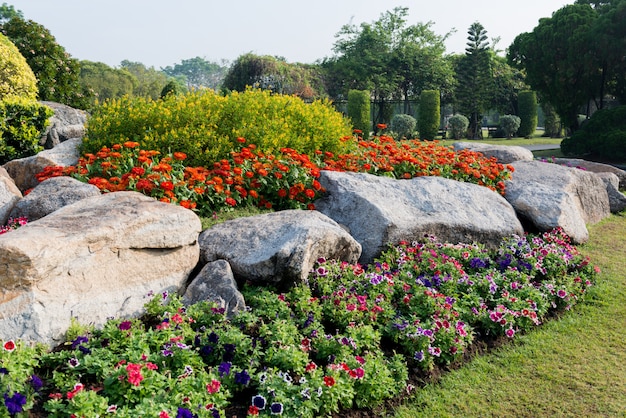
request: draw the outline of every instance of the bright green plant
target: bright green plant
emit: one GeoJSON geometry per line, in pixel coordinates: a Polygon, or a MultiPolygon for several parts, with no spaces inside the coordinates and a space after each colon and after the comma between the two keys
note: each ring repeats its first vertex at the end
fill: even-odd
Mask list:
{"type": "Polygon", "coordinates": [[[522,137],[529,138],[536,131],[538,117],[537,110],[537,99],[535,91],[521,91],[518,95],[518,100],[519,116],[521,120],[520,126],[518,130],[518,135],[522,137]]]}
{"type": "Polygon", "coordinates": [[[405,114],[397,114],[392,117],[390,124],[390,128],[395,137],[396,140],[407,139],[412,139],[414,136],[416,125],[417,122],[413,116],[405,114]]]}
{"type": "Polygon", "coordinates": [[[368,137],[371,130],[370,110],[371,104],[370,92],[367,90],[350,90],[348,94],[347,113],[352,122],[353,127],[357,133],[360,133],[366,140],[368,137]]]}
{"type": "Polygon", "coordinates": [[[48,119],[53,115],[53,111],[48,107],[40,104],[33,100],[13,97],[0,101],[0,165],[14,159],[26,157],[34,155],[43,149],[39,144],[43,132],[48,123],[48,119]]]}
{"type": "Polygon", "coordinates": [[[423,90],[420,97],[418,128],[422,140],[435,140],[438,134],[440,123],[440,94],[439,90],[423,90]]]}
{"type": "Polygon", "coordinates": [[[22,97],[34,100],[37,95],[37,80],[28,64],[16,46],[4,35],[0,32],[0,101],[10,97],[22,97]]]}
{"type": "Polygon", "coordinates": [[[510,138],[514,136],[517,132],[520,126],[521,121],[520,117],[513,115],[504,115],[500,117],[500,126],[503,131],[506,138],[510,138]]]}
{"type": "Polygon", "coordinates": [[[457,114],[449,118],[448,122],[450,133],[451,131],[452,138],[457,140],[466,137],[469,124],[468,118],[463,115],[457,114]]]}

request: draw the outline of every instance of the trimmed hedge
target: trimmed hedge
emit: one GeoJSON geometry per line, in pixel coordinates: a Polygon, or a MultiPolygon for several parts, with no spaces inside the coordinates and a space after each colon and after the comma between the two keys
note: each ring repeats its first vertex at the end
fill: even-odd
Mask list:
{"type": "Polygon", "coordinates": [[[440,123],[440,94],[439,90],[423,90],[420,96],[420,102],[418,120],[418,129],[420,134],[420,138],[424,140],[435,140],[438,134],[440,123]]]}
{"type": "Polygon", "coordinates": [[[32,100],[36,99],[38,90],[37,87],[37,80],[26,60],[21,54],[16,46],[4,35],[0,32],[0,100],[11,97],[24,97],[32,100]]]}
{"type": "Polygon", "coordinates": [[[538,121],[537,106],[538,107],[536,93],[533,91],[521,91],[518,96],[518,101],[519,115],[521,122],[518,130],[517,131],[520,137],[528,138],[533,135],[536,129],[538,121]]]}
{"type": "Polygon", "coordinates": [[[14,159],[28,157],[36,154],[44,148],[39,145],[40,139],[44,130],[48,124],[48,120],[53,114],[53,110],[33,100],[22,98],[11,97],[0,102],[0,165],[14,159]]]}
{"type": "Polygon", "coordinates": [[[187,152],[189,165],[212,167],[213,163],[229,156],[231,151],[236,148],[236,139],[241,136],[267,153],[277,152],[282,148],[293,148],[312,157],[317,149],[333,152],[346,152],[351,142],[340,140],[351,135],[350,123],[326,101],[318,101],[308,104],[294,96],[272,94],[268,91],[250,90],[243,92],[234,92],[226,96],[219,95],[212,90],[202,90],[180,95],[168,95],[161,100],[154,101],[145,98],[129,97],[108,101],[96,108],[88,122],[86,135],[83,142],[83,152],[96,153],[104,146],[131,141],[139,142],[143,149],[153,149],[165,154],[171,151],[187,152]]]}
{"type": "Polygon", "coordinates": [[[363,137],[367,139],[371,130],[371,119],[370,121],[371,105],[370,92],[367,90],[350,90],[348,93],[347,114],[351,121],[354,129],[361,131],[363,137]]]}

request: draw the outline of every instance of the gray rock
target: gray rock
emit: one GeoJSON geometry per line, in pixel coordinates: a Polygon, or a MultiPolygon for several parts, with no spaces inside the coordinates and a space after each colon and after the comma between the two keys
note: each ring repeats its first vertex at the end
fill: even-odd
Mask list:
{"type": "Polygon", "coordinates": [[[510,204],[500,195],[485,187],[437,177],[420,177],[409,180],[398,180],[361,173],[346,173],[323,171],[319,181],[327,190],[327,196],[314,202],[318,210],[348,228],[353,237],[361,244],[363,249],[360,262],[364,264],[369,263],[391,244],[404,240],[418,240],[429,234],[437,236],[441,240],[453,243],[477,241],[496,247],[503,237],[513,234],[523,234],[523,229],[510,204]]]}
{"type": "Polygon", "coordinates": [[[285,286],[304,280],[318,258],[323,257],[343,260],[354,264],[358,260],[361,250],[360,245],[334,221],[316,211],[289,210],[237,219],[218,224],[202,232],[198,238],[201,249],[201,262],[206,263],[222,259],[228,261],[238,282],[247,281],[285,286]]]}
{"type": "Polygon", "coordinates": [[[617,175],[619,182],[618,190],[626,190],[626,171],[623,170],[611,165],[578,159],[568,158],[553,158],[554,163],[570,167],[581,168],[587,171],[597,173],[608,172],[617,175]]]}
{"type": "Polygon", "coordinates": [[[231,269],[229,263],[224,260],[217,260],[207,264],[203,268],[187,287],[182,299],[183,304],[187,306],[203,301],[212,302],[217,303],[218,307],[224,309],[228,317],[232,316],[236,313],[245,309],[245,301],[243,296],[239,291],[231,269]]]}
{"type": "Polygon", "coordinates": [[[595,223],[610,215],[608,194],[603,182],[597,175],[586,171],[554,164],[537,161],[525,162],[520,161],[512,164],[515,170],[511,180],[506,181],[506,192],[505,197],[515,209],[521,219],[528,223],[530,228],[543,232],[560,226],[572,239],[573,243],[585,243],[588,239],[588,231],[585,224],[595,223]]]}
{"type": "Polygon", "coordinates": [[[596,173],[603,181],[606,187],[609,199],[610,209],[611,213],[617,213],[621,212],[626,209],[626,197],[623,193],[619,191],[619,180],[618,176],[611,172],[600,172],[596,173]]]}
{"type": "Polygon", "coordinates": [[[494,157],[502,164],[509,164],[515,161],[532,161],[534,157],[532,152],[524,147],[518,146],[497,145],[478,143],[480,142],[455,142],[453,146],[456,151],[467,149],[473,151],[479,152],[488,157],[494,157]]]}
{"type": "Polygon", "coordinates": [[[53,102],[43,101],[40,103],[54,110],[54,114],[49,120],[48,126],[42,137],[40,142],[46,149],[50,149],[69,139],[76,138],[83,138],[85,131],[85,124],[87,120],[88,114],[84,111],[59,103],[53,102]]]}
{"type": "Polygon", "coordinates": [[[75,138],[64,142],[52,149],[43,151],[34,156],[13,160],[8,162],[3,166],[12,178],[14,179],[15,183],[22,193],[29,189],[36,187],[39,183],[35,176],[48,166],[71,166],[77,164],[79,157],[79,148],[82,142],[81,138],[75,138]]]}
{"type": "Polygon", "coordinates": [[[74,317],[84,324],[103,325],[109,317],[131,317],[141,315],[146,301],[145,296],[151,292],[178,292],[198,262],[199,252],[197,237],[201,229],[200,220],[193,212],[175,205],[160,202],[136,192],[115,192],[85,199],[64,207],[49,215],[6,234],[0,235],[0,339],[20,339],[51,344],[59,343],[74,317]]]}
{"type": "Polygon", "coordinates": [[[10,214],[14,207],[20,200],[22,198],[22,194],[15,184],[15,183],[4,168],[0,167],[0,226],[4,226],[11,217],[10,214]]]}
{"type": "Polygon", "coordinates": [[[18,201],[11,212],[10,217],[14,218],[19,217],[25,217],[31,222],[41,218],[63,207],[88,197],[97,196],[101,194],[100,190],[95,186],[66,176],[60,177],[53,177],[41,183],[22,199],[18,201]]]}

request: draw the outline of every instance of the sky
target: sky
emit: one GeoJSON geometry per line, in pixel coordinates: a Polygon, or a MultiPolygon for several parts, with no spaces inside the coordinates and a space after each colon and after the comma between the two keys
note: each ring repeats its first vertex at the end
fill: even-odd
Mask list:
{"type": "Polygon", "coordinates": [[[501,37],[496,49],[505,50],[519,34],[532,31],[540,18],[551,16],[553,12],[568,4],[572,4],[574,0],[319,0],[308,1],[288,0],[9,0],[3,1],[23,12],[25,18],[44,25],[73,58],[101,62],[116,67],[124,60],[139,62],[156,69],[173,65],[187,58],[202,57],[208,61],[220,63],[224,60],[231,63],[241,55],[249,52],[259,55],[282,56],[289,62],[311,63],[333,55],[332,49],[336,40],[335,36],[345,24],[371,23],[379,19],[382,14],[398,6],[409,8],[408,24],[434,22],[431,28],[438,36],[453,32],[446,41],[447,53],[463,53],[467,39],[467,30],[472,23],[479,22],[484,26],[490,39],[501,37]]]}

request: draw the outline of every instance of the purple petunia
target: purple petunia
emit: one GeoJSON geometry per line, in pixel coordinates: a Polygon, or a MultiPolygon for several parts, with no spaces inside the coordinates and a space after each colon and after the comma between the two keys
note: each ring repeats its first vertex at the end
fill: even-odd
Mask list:
{"type": "Polygon", "coordinates": [[[229,362],[222,362],[218,367],[218,371],[220,375],[220,377],[223,377],[225,375],[229,375],[230,373],[231,368],[232,364],[229,362]]]}
{"type": "Polygon", "coordinates": [[[256,395],[252,397],[252,405],[256,407],[260,410],[261,410],[265,409],[266,403],[266,398],[261,395],[256,395]]]}
{"type": "Polygon", "coordinates": [[[271,404],[270,409],[272,415],[282,415],[283,411],[283,405],[284,404],[275,402],[271,404]]]}
{"type": "Polygon", "coordinates": [[[37,392],[43,387],[43,382],[39,376],[33,374],[30,378],[30,384],[33,389],[37,392]]]}
{"type": "Polygon", "coordinates": [[[420,362],[424,360],[424,352],[422,351],[416,351],[414,355],[414,359],[420,362]]]}
{"type": "Polygon", "coordinates": [[[118,329],[123,331],[130,330],[132,326],[132,322],[130,321],[123,321],[118,325],[118,329]]]}
{"type": "Polygon", "coordinates": [[[240,384],[245,386],[249,383],[251,379],[247,371],[243,369],[243,371],[235,373],[235,383],[240,384]]]}
{"type": "Polygon", "coordinates": [[[8,392],[3,395],[4,399],[5,405],[10,415],[14,415],[23,411],[23,407],[26,403],[26,397],[20,393],[16,392],[10,397],[8,392]]]}
{"type": "Polygon", "coordinates": [[[177,418],[194,418],[194,414],[189,410],[188,409],[183,407],[179,407],[178,410],[176,417],[177,418]]]}

